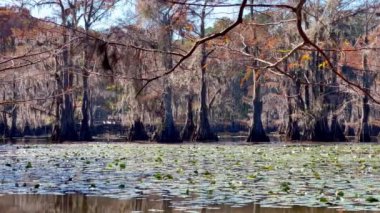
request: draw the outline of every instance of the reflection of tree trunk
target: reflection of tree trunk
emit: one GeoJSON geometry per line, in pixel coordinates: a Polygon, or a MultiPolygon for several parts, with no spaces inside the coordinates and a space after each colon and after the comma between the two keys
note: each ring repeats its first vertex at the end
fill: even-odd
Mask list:
{"type": "Polygon", "coordinates": [[[87,210],[89,210],[88,206],[89,208],[88,201],[88,196],[82,196],[83,202],[81,206],[81,212],[85,212],[83,213],[90,212],[87,210]]]}
{"type": "Polygon", "coordinates": [[[190,91],[189,93],[186,98],[187,98],[187,116],[185,125],[181,133],[181,138],[183,141],[187,141],[191,140],[192,136],[194,132],[195,126],[193,120],[193,106],[192,108],[193,100],[193,95],[190,91]]]}
{"type": "Polygon", "coordinates": [[[133,199],[133,205],[134,203],[133,207],[133,211],[138,211],[142,212],[146,209],[143,208],[143,201],[147,202],[146,200],[148,199],[133,199]]]}
{"type": "Polygon", "coordinates": [[[253,95],[252,105],[253,107],[253,117],[252,124],[249,135],[247,139],[247,142],[268,142],[270,141],[264,130],[262,123],[262,117],[261,119],[263,103],[261,99],[261,86],[259,80],[255,81],[255,73],[253,73],[253,78],[254,84],[253,86],[255,91],[253,95]]]}
{"type": "Polygon", "coordinates": [[[170,199],[162,199],[163,201],[162,205],[162,209],[167,213],[172,213],[173,211],[172,204],[170,199]]]}
{"type": "MultiPolygon", "coordinates": [[[[365,94],[362,100],[361,118],[360,123],[361,123],[360,128],[360,133],[359,131],[360,136],[359,138],[360,142],[370,142],[370,137],[369,118],[370,108],[369,103],[369,99],[368,95],[365,94]]],[[[364,71],[363,78],[363,86],[367,93],[370,93],[370,87],[371,83],[368,64],[368,57],[366,53],[364,53],[363,58],[363,67],[364,71]]]]}

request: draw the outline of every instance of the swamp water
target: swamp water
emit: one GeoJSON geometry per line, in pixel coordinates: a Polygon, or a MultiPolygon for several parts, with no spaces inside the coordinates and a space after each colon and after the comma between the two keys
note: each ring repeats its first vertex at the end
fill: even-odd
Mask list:
{"type": "Polygon", "coordinates": [[[237,145],[225,144],[192,144],[172,145],[150,144],[91,143],[81,144],[33,144],[0,145],[0,195],[0,212],[120,212],[143,211],[184,212],[188,211],[203,212],[314,212],[337,212],[342,210],[365,212],[380,212],[380,146],[376,144],[292,145],[277,144],[257,145],[241,144],[237,145]],[[289,206],[305,206],[291,208],[289,206]]]}

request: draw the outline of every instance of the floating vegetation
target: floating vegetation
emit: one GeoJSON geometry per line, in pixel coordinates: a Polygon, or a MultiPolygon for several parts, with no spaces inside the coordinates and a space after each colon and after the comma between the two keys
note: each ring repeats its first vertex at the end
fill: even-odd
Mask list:
{"type": "Polygon", "coordinates": [[[31,162],[27,162],[27,165],[24,167],[27,169],[32,168],[32,166],[31,162]]]}
{"type": "Polygon", "coordinates": [[[294,145],[236,145],[202,144],[165,145],[155,144],[113,144],[91,143],[87,144],[23,145],[0,145],[0,189],[0,193],[26,193],[57,194],[77,193],[122,198],[131,198],[146,194],[159,194],[192,199],[186,201],[186,205],[227,204],[243,205],[252,202],[270,206],[284,206],[295,205],[315,207],[341,207],[351,210],[380,210],[380,146],[369,144],[309,145],[300,146],[294,145]]]}

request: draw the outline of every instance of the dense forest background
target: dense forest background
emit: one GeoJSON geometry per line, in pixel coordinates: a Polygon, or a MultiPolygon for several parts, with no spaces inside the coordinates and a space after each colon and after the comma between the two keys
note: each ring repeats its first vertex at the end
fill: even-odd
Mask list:
{"type": "Polygon", "coordinates": [[[200,141],[217,141],[219,132],[247,132],[247,141],[258,142],[270,141],[268,135],[276,133],[283,136],[283,140],[329,141],[347,141],[349,137],[357,141],[369,141],[380,133],[380,83],[378,74],[380,65],[380,3],[375,0],[277,0],[273,1],[257,0],[133,0],[15,0],[0,8],[0,134],[5,138],[47,135],[56,141],[90,141],[95,136],[109,131],[116,130],[130,141],[151,139],[159,142],[200,141]],[[110,14],[121,11],[124,16],[110,27],[105,24],[110,14]],[[51,15],[44,19],[33,17],[30,11],[48,10],[51,15]],[[132,9],[124,10],[120,5],[133,5],[132,9]],[[101,22],[105,29],[97,30],[101,22]]]}

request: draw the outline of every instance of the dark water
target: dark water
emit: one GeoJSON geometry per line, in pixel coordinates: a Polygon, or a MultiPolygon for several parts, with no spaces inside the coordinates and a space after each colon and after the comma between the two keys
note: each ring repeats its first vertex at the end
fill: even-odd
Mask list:
{"type": "MultiPolygon", "coordinates": [[[[308,213],[324,213],[347,212],[337,208],[322,208],[292,207],[260,207],[259,205],[251,204],[238,206],[236,205],[217,205],[204,207],[200,206],[183,207],[179,206],[173,206],[173,201],[180,202],[180,199],[170,198],[163,198],[159,196],[151,196],[142,198],[138,198],[126,200],[101,197],[95,197],[79,195],[6,195],[0,196],[0,212],[3,213],[58,213],[64,212],[73,213],[117,212],[166,212],[170,213],[189,212],[214,213],[218,212],[225,213],[308,213]]],[[[375,211],[354,211],[358,213],[373,212],[375,211]]]]}

